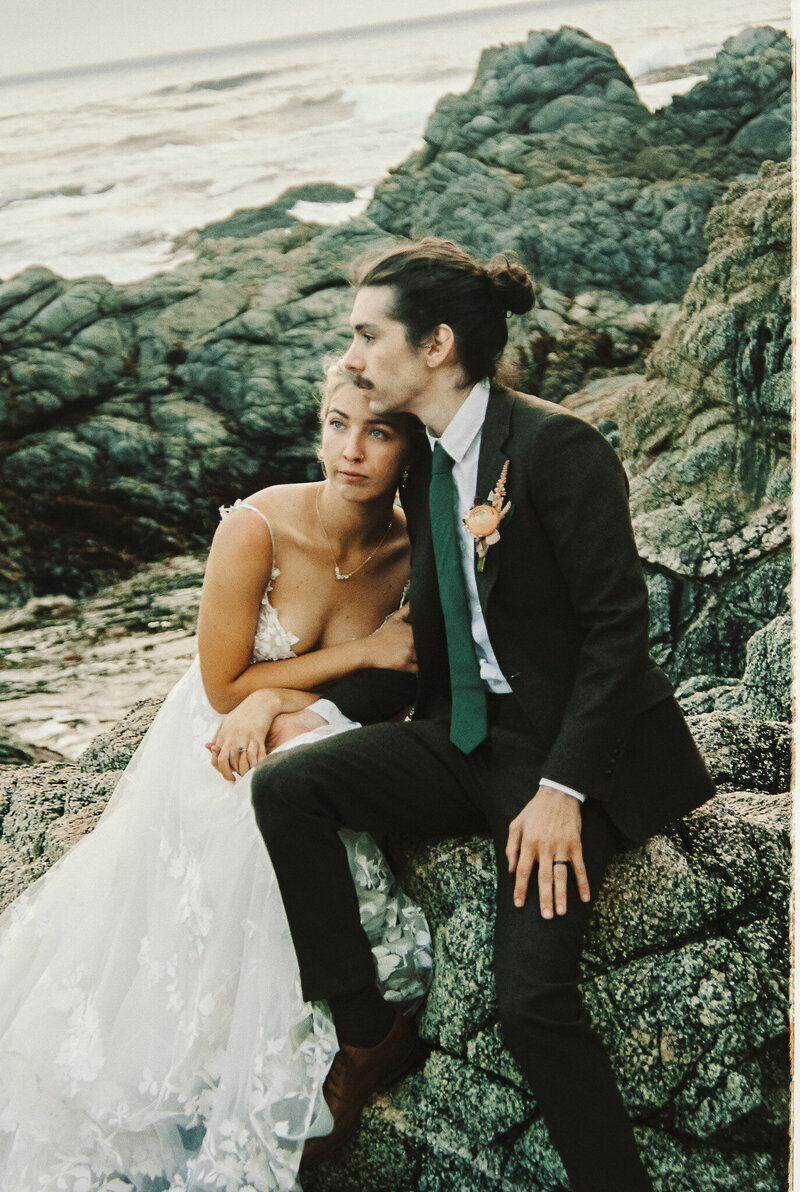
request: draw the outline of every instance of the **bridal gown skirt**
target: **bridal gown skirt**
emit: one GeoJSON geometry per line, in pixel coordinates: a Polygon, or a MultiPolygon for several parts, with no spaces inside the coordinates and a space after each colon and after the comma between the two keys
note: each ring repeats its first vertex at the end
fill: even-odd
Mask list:
{"type": "MultiPolygon", "coordinates": [[[[320,1089],[338,1044],[325,1004],[303,1002],[297,965],[275,876],[252,814],[249,777],[229,785],[211,768],[205,747],[220,719],[205,699],[197,661],[167,699],[118,786],[97,827],[0,916],[0,1192],[161,1192],[168,1190],[259,1192],[298,1188],[297,1173],[303,1140],[332,1126],[320,1089]]],[[[384,859],[369,836],[342,833],[385,998],[398,1002],[419,999],[428,987],[431,962],[430,939],[422,912],[397,890],[384,859]]]]}

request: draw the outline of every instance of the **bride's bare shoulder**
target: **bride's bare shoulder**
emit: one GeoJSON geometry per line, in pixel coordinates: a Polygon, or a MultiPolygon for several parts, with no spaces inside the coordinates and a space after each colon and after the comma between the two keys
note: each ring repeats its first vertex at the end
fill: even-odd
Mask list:
{"type": "Polygon", "coordinates": [[[304,483],[291,483],[271,485],[258,490],[245,498],[246,502],[255,506],[265,512],[272,510],[288,511],[306,503],[310,492],[319,485],[306,482],[304,483]]]}
{"type": "Polygon", "coordinates": [[[285,534],[293,528],[303,529],[309,517],[309,510],[313,510],[313,492],[319,485],[309,483],[291,483],[268,486],[253,493],[245,499],[246,503],[260,511],[278,533],[285,534]]]}

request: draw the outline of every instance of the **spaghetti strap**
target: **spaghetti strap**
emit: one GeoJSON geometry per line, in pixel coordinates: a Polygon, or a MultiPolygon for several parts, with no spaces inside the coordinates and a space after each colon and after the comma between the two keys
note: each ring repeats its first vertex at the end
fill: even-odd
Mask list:
{"type": "Polygon", "coordinates": [[[220,506],[220,516],[223,518],[240,508],[246,508],[257,514],[264,522],[269,532],[272,544],[273,560],[273,569],[275,566],[275,561],[276,551],[274,534],[270,522],[264,513],[254,505],[246,501],[237,499],[232,506],[220,506]]]}
{"type": "Polygon", "coordinates": [[[237,501],[232,508],[238,508],[243,507],[251,510],[257,514],[265,523],[270,531],[271,536],[272,534],[272,529],[269,521],[262,511],[255,506],[246,501],[237,501]]]}

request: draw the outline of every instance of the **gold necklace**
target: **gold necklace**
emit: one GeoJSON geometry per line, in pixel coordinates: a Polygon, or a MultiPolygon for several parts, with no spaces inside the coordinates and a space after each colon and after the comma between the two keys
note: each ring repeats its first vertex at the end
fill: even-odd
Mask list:
{"type": "Polygon", "coordinates": [[[388,525],[378,545],[359,566],[349,573],[345,574],[340,571],[329,537],[322,520],[319,505],[319,488],[315,495],[315,506],[318,520],[329,549],[334,565],[334,573],[337,581],[347,581],[364,568],[381,548],[386,540],[393,525],[393,518],[390,518],[388,525]]]}

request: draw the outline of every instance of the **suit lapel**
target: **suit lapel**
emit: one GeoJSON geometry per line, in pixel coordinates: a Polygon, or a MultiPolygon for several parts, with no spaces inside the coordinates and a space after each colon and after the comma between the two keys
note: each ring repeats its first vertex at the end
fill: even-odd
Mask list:
{"type": "MultiPolygon", "coordinates": [[[[508,454],[506,449],[509,436],[513,397],[506,391],[493,387],[491,392],[482,432],[477,481],[478,491],[476,495],[479,503],[483,503],[498,481],[508,454]]],[[[485,617],[490,596],[498,574],[502,537],[500,542],[488,548],[483,570],[477,573],[477,588],[485,617]]],[[[514,478],[511,465],[508,478],[509,499],[513,499],[513,488],[514,478]]]]}

